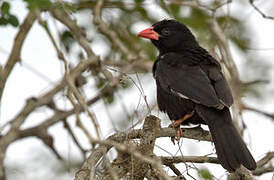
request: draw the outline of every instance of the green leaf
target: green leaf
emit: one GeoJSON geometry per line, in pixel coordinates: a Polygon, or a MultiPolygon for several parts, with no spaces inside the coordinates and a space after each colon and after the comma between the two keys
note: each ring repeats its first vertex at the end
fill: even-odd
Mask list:
{"type": "Polygon", "coordinates": [[[19,22],[16,16],[12,15],[11,14],[8,18],[8,21],[12,26],[17,27],[19,24],[19,22]]]}
{"type": "Polygon", "coordinates": [[[3,2],[2,6],[1,7],[1,13],[2,15],[7,14],[9,14],[10,6],[11,5],[7,2],[3,2]]]}
{"type": "Polygon", "coordinates": [[[31,10],[34,10],[36,8],[43,8],[50,7],[52,3],[48,0],[23,0],[28,4],[27,8],[31,10]]]}
{"type": "Polygon", "coordinates": [[[61,35],[61,40],[63,43],[65,47],[65,49],[68,53],[71,49],[71,46],[75,41],[72,34],[70,33],[72,32],[65,30],[67,31],[64,31],[61,35]]]}
{"type": "Polygon", "coordinates": [[[199,175],[202,179],[207,180],[213,180],[213,176],[208,169],[200,169],[198,172],[199,175]]]}
{"type": "Polygon", "coordinates": [[[106,97],[106,99],[108,104],[110,104],[114,102],[114,98],[113,94],[106,97]]]}
{"type": "Polygon", "coordinates": [[[140,3],[144,2],[144,0],[135,0],[136,3],[140,3]]]}
{"type": "Polygon", "coordinates": [[[31,10],[35,9],[36,7],[36,3],[32,0],[24,0],[27,4],[27,8],[31,10]]]}
{"type": "Polygon", "coordinates": [[[0,17],[0,26],[3,26],[8,24],[8,22],[6,18],[2,17],[0,17]]]}
{"type": "Polygon", "coordinates": [[[64,10],[75,13],[77,12],[77,9],[74,7],[76,6],[74,6],[69,3],[64,3],[63,1],[62,5],[64,9],[64,10]]]}
{"type": "MultiPolygon", "coordinates": [[[[48,0],[38,0],[38,2],[37,3],[39,7],[50,7],[51,6],[51,2],[48,0]]],[[[36,1],[37,1],[37,0],[36,0],[36,1]]]]}

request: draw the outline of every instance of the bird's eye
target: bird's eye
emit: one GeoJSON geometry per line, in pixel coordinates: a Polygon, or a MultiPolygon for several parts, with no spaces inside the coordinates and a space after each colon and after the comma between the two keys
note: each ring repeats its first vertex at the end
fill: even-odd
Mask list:
{"type": "Polygon", "coordinates": [[[167,36],[171,34],[170,33],[169,29],[165,28],[163,29],[162,29],[161,33],[163,36],[167,36]]]}

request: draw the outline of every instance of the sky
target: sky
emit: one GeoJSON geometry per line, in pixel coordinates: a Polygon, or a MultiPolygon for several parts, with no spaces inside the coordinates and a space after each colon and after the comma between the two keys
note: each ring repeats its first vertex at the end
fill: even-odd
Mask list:
{"type": "MultiPolygon", "coordinates": [[[[17,64],[8,80],[3,96],[0,108],[0,124],[1,126],[15,116],[24,105],[27,98],[40,95],[53,87],[60,79],[64,72],[62,63],[58,59],[54,50],[44,30],[36,23],[32,28],[24,44],[21,55],[22,59],[22,64],[17,64]]],[[[38,179],[72,179],[74,172],[68,172],[64,174],[49,173],[53,170],[57,172],[62,169],[63,162],[58,161],[50,150],[43,146],[39,140],[35,138],[28,138],[21,141],[16,142],[9,146],[5,160],[5,164],[10,175],[9,179],[26,179],[31,180],[38,179]],[[48,164],[45,166],[45,160],[48,164]]],[[[246,21],[254,35],[252,39],[252,48],[259,49],[253,52],[265,58],[273,69],[274,63],[273,59],[274,57],[274,20],[269,20],[265,19],[251,7],[243,8],[243,5],[231,6],[231,12],[241,12],[241,14],[235,14],[246,21]]],[[[256,160],[258,160],[264,156],[266,152],[274,150],[274,142],[272,139],[274,136],[274,123],[269,119],[255,113],[249,112],[245,112],[243,116],[248,129],[244,137],[250,148],[256,160]]],[[[80,154],[71,139],[60,123],[50,128],[50,134],[54,135],[56,149],[68,160],[81,159],[80,154]]],[[[6,61],[12,46],[17,30],[10,26],[4,28],[0,26],[0,64],[3,65],[6,61]]],[[[184,155],[204,155],[212,152],[213,144],[184,139],[183,145],[189,147],[182,150],[184,155]]],[[[135,86],[129,90],[120,92],[120,98],[125,102],[129,111],[137,107],[137,103],[134,97],[138,97],[140,93],[135,86]]],[[[24,126],[24,128],[37,125],[53,113],[40,107],[37,112],[30,116],[24,126]]],[[[141,83],[149,102],[155,101],[155,85],[152,81],[152,76],[141,76],[141,83]]],[[[178,146],[174,146],[167,138],[157,139],[155,151],[156,154],[169,155],[158,147],[165,147],[166,151],[174,155],[178,150],[178,146]]],[[[97,117],[99,122],[103,124],[112,124],[106,112],[106,108],[101,101],[92,106],[92,111],[96,112],[97,117]]],[[[274,106],[274,102],[273,97],[269,96],[270,97],[262,102],[253,100],[247,102],[254,107],[260,107],[263,111],[273,112],[274,106]]],[[[24,2],[17,0],[12,2],[11,11],[16,14],[21,23],[27,12],[24,2]]],[[[84,147],[89,148],[88,141],[81,131],[75,127],[75,120],[70,118],[69,122],[75,129],[75,131],[84,147]]],[[[244,61],[241,59],[242,55],[238,53],[237,49],[232,47],[233,56],[239,69],[244,68],[244,61]]],[[[93,42],[91,46],[99,56],[103,56],[105,52],[101,50],[106,45],[98,43],[93,42]]],[[[114,117],[119,115],[123,110],[121,104],[115,103],[111,108],[114,117]]],[[[102,126],[103,138],[111,135],[114,131],[111,125],[102,126]]],[[[161,19],[166,18],[166,15],[158,11],[153,4],[149,4],[152,15],[157,15],[161,19]]],[[[274,16],[274,13],[270,11],[270,3],[259,3],[259,6],[262,10],[274,16]]],[[[214,166],[214,173],[217,177],[221,177],[224,173],[223,168],[214,166]]],[[[141,24],[138,26],[134,26],[132,31],[136,33],[145,28],[148,24],[141,24]]],[[[272,80],[269,86],[273,87],[274,71],[271,69],[272,80]]],[[[268,174],[259,179],[270,179],[272,175],[268,174]]],[[[92,126],[87,122],[90,132],[94,132],[92,126]]],[[[92,89],[87,92],[91,95],[97,93],[92,89]]],[[[50,25],[53,29],[60,26],[55,26],[52,20],[50,25]]],[[[167,117],[162,114],[155,113],[156,116],[167,117]]],[[[169,122],[164,121],[162,126],[167,126],[169,122]]],[[[69,108],[69,104],[63,103],[63,106],[69,108]]],[[[92,82],[88,83],[87,87],[92,87],[92,82]]],[[[184,168],[184,165],[178,165],[179,168],[184,168]]],[[[206,164],[210,169],[211,165],[206,164]]]]}

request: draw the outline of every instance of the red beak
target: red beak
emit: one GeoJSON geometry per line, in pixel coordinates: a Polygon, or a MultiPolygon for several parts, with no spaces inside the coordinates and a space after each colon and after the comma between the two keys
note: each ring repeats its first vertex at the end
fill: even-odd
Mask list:
{"type": "Polygon", "coordinates": [[[150,39],[158,40],[159,38],[159,34],[153,30],[153,26],[151,27],[150,27],[138,33],[137,36],[145,38],[150,39]]]}

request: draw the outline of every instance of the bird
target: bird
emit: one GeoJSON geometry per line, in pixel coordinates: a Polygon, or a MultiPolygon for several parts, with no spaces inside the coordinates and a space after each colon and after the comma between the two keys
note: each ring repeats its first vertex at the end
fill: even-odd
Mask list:
{"type": "Polygon", "coordinates": [[[158,49],[159,54],[153,65],[152,70],[153,76],[156,82],[157,100],[159,110],[167,114],[172,122],[170,126],[177,129],[176,131],[177,141],[183,135],[179,125],[199,124],[204,124],[208,126],[216,151],[218,159],[223,168],[230,172],[235,172],[241,165],[250,170],[256,170],[256,162],[233,124],[229,108],[233,105],[233,97],[229,86],[222,72],[221,65],[214,57],[210,55],[208,51],[201,47],[193,34],[187,26],[174,19],[164,19],[154,24],[150,27],[139,32],[137,36],[151,40],[152,44],[158,49]]]}

